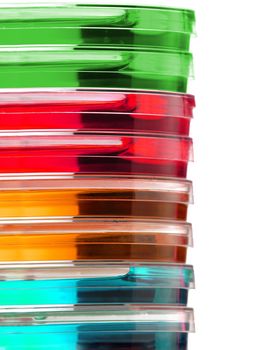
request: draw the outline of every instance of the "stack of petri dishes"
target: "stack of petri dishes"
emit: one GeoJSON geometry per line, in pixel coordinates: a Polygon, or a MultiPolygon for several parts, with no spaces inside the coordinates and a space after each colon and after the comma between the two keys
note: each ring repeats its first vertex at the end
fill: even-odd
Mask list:
{"type": "Polygon", "coordinates": [[[187,178],[188,163],[193,158],[192,141],[188,134],[195,104],[194,96],[186,94],[188,81],[191,75],[192,57],[189,52],[190,38],[194,31],[195,17],[193,10],[128,6],[114,6],[63,3],[59,5],[23,5],[19,7],[8,5],[0,7],[0,282],[0,350],[34,350],[43,349],[88,350],[187,350],[188,333],[194,331],[193,310],[187,307],[188,293],[194,286],[193,266],[186,265],[187,250],[192,244],[192,227],[187,221],[188,206],[192,201],[192,183],[187,178]]]}

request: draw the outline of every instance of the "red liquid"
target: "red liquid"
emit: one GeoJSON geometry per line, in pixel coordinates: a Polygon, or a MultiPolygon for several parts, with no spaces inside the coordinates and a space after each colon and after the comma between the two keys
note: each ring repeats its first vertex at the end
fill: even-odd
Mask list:
{"type": "Polygon", "coordinates": [[[189,134],[190,122],[195,104],[193,96],[179,94],[169,95],[131,93],[79,91],[72,91],[68,92],[58,92],[56,98],[56,93],[52,92],[40,93],[42,92],[22,93],[0,93],[0,124],[2,130],[58,129],[73,130],[129,132],[150,133],[160,133],[186,136],[189,134]]]}
{"type": "Polygon", "coordinates": [[[186,177],[187,163],[192,157],[192,141],[187,138],[134,137],[130,136],[103,135],[85,134],[56,133],[56,135],[41,134],[41,136],[32,134],[26,135],[13,133],[11,136],[6,136],[4,132],[0,138],[0,172],[3,173],[27,172],[25,173],[38,172],[67,172],[90,173],[125,174],[136,174],[160,176],[186,177]]]}

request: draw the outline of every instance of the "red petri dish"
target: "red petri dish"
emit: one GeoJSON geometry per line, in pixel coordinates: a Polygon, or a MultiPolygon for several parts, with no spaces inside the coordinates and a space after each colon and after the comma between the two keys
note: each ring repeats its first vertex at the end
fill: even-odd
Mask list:
{"type": "Polygon", "coordinates": [[[0,122],[2,130],[23,130],[48,129],[97,131],[139,133],[150,133],[167,134],[188,136],[195,100],[193,96],[185,94],[174,94],[115,91],[77,91],[69,91],[19,92],[1,92],[0,97],[0,122]]]}
{"type": "Polygon", "coordinates": [[[164,137],[85,133],[63,132],[37,132],[3,132],[0,136],[0,173],[29,173],[62,172],[104,174],[140,175],[174,177],[186,177],[188,161],[193,160],[192,139],[185,137],[164,137]]]}

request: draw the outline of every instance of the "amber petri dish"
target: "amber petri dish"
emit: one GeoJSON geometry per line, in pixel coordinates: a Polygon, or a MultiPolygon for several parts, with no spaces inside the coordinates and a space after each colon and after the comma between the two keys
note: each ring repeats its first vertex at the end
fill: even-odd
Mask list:
{"type": "Polygon", "coordinates": [[[174,219],[186,220],[188,206],[192,199],[192,183],[187,180],[171,180],[143,178],[115,177],[101,177],[73,175],[68,175],[20,176],[7,174],[0,177],[0,218],[24,218],[73,216],[114,217],[119,217],[159,219],[174,219]]]}
{"type": "Polygon", "coordinates": [[[187,248],[192,245],[192,234],[191,225],[185,222],[173,221],[136,220],[119,218],[61,218],[1,219],[0,224],[0,261],[30,261],[85,260],[124,260],[151,261],[171,263],[177,262],[185,263],[187,248]]]}

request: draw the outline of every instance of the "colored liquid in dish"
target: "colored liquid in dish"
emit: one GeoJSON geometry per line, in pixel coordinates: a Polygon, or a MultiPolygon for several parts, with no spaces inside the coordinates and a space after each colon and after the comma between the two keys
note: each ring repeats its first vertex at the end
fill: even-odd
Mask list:
{"type": "Polygon", "coordinates": [[[59,132],[53,133],[2,133],[0,136],[0,173],[22,173],[45,172],[66,172],[120,174],[142,174],[162,176],[180,176],[185,177],[187,169],[187,162],[192,159],[192,141],[188,138],[167,138],[130,136],[100,135],[80,133],[59,132]]]}
{"type": "Polygon", "coordinates": [[[187,216],[187,208],[192,199],[191,182],[183,180],[171,181],[150,179],[124,178],[97,178],[90,176],[64,175],[50,177],[16,176],[12,179],[8,176],[1,178],[0,209],[3,224],[0,239],[1,243],[0,247],[1,251],[0,258],[4,261],[13,261],[24,260],[31,261],[52,260],[95,259],[140,260],[172,262],[185,262],[187,247],[190,243],[189,231],[179,235],[179,227],[187,229],[187,226],[176,226],[176,220],[185,221],[187,216]],[[69,224],[60,226],[49,224],[35,225],[35,221],[51,219],[56,220],[63,218],[71,221],[73,217],[89,220],[82,224],[69,224]],[[121,218],[128,220],[158,220],[162,223],[141,223],[133,222],[121,224],[121,218]],[[164,220],[173,220],[166,224],[162,225],[164,220]],[[172,224],[176,234],[171,233],[172,224]],[[24,220],[28,221],[28,226],[23,224],[24,220]]]}
{"type": "Polygon", "coordinates": [[[0,38],[0,45],[34,45],[67,44],[87,45],[112,47],[135,47],[156,48],[167,50],[185,51],[189,49],[190,36],[194,28],[195,16],[193,11],[181,9],[170,9],[121,6],[115,7],[94,6],[85,4],[75,5],[55,5],[52,12],[52,7],[21,7],[19,14],[16,8],[2,8],[0,22],[3,32],[0,38]]]}
{"type": "Polygon", "coordinates": [[[95,264],[88,263],[77,266],[64,267],[40,265],[33,269],[33,263],[23,268],[19,265],[5,268],[4,263],[0,267],[0,275],[7,280],[0,281],[0,305],[28,305],[93,304],[135,304],[139,303],[148,304],[176,304],[184,306],[187,304],[188,290],[194,285],[193,270],[190,266],[172,266],[170,270],[167,265],[138,265],[130,266],[127,264],[107,264],[95,266],[95,264]]]}
{"type": "MultiPolygon", "coordinates": [[[[171,221],[165,222],[126,220],[118,218],[107,218],[99,219],[95,218],[67,219],[68,223],[62,223],[60,218],[52,218],[53,224],[45,217],[44,222],[36,223],[34,218],[19,220],[8,219],[1,224],[0,247],[0,261],[36,261],[89,259],[110,260],[114,259],[121,260],[140,260],[174,262],[185,262],[187,247],[192,245],[191,227],[185,223],[171,221]],[[60,221],[58,224],[53,221],[60,221]]],[[[40,217],[36,217],[36,221],[42,221],[40,217]]]]}
{"type": "Polygon", "coordinates": [[[187,214],[187,208],[192,199],[192,187],[191,182],[184,180],[175,181],[154,179],[115,177],[100,177],[72,175],[44,176],[7,176],[0,177],[0,183],[2,190],[0,194],[0,216],[4,218],[67,217],[79,216],[108,217],[128,217],[167,219],[179,219],[185,222],[187,214]]]}
{"type": "Polygon", "coordinates": [[[0,121],[2,130],[22,130],[47,129],[77,130],[114,132],[151,133],[187,136],[189,135],[190,122],[195,104],[194,97],[189,95],[141,93],[115,92],[70,91],[56,93],[52,92],[40,92],[4,93],[0,94],[0,121]]]}
{"type": "Polygon", "coordinates": [[[15,55],[13,46],[2,47],[0,54],[0,88],[10,89],[15,88],[66,88],[93,88],[147,90],[178,92],[185,93],[187,89],[188,78],[191,74],[192,56],[189,52],[172,52],[128,50],[118,49],[94,49],[87,46],[56,45],[54,46],[46,46],[42,51],[34,46],[18,47],[15,55]]]}
{"type": "Polygon", "coordinates": [[[14,195],[8,196],[0,195],[0,215],[3,217],[18,217],[77,216],[110,217],[114,216],[118,217],[170,219],[178,219],[186,221],[188,203],[179,202],[179,198],[174,195],[172,200],[168,195],[153,192],[148,198],[146,192],[131,190],[108,191],[100,192],[97,191],[93,193],[91,191],[84,193],[75,193],[67,191],[57,192],[48,194],[44,191],[36,191],[30,194],[22,192],[18,192],[14,195]],[[155,198],[150,198],[152,194],[155,198]]]}
{"type": "MultiPolygon", "coordinates": [[[[161,332],[142,332],[134,331],[123,334],[121,331],[117,332],[95,332],[83,331],[78,335],[75,333],[59,333],[27,334],[17,334],[16,331],[32,331],[25,327],[5,327],[7,332],[15,332],[15,334],[9,334],[1,335],[0,344],[1,347],[6,350],[18,350],[18,344],[20,344],[20,350],[42,350],[46,349],[69,350],[88,350],[92,349],[99,350],[161,350],[167,346],[167,349],[174,350],[187,350],[187,341],[188,335],[185,333],[161,332]]],[[[61,332],[61,327],[54,327],[59,329],[59,332],[61,332]]],[[[48,330],[43,328],[45,333],[48,330]]]]}
{"type": "Polygon", "coordinates": [[[187,332],[193,331],[194,327],[192,310],[178,307],[138,306],[117,305],[105,306],[68,307],[38,308],[34,311],[29,308],[25,311],[21,309],[1,309],[1,317],[3,325],[0,329],[0,346],[9,349],[14,349],[20,344],[20,349],[40,349],[45,344],[47,348],[66,349],[76,349],[80,348],[87,349],[144,349],[159,350],[166,345],[169,349],[186,350],[187,332]]]}

